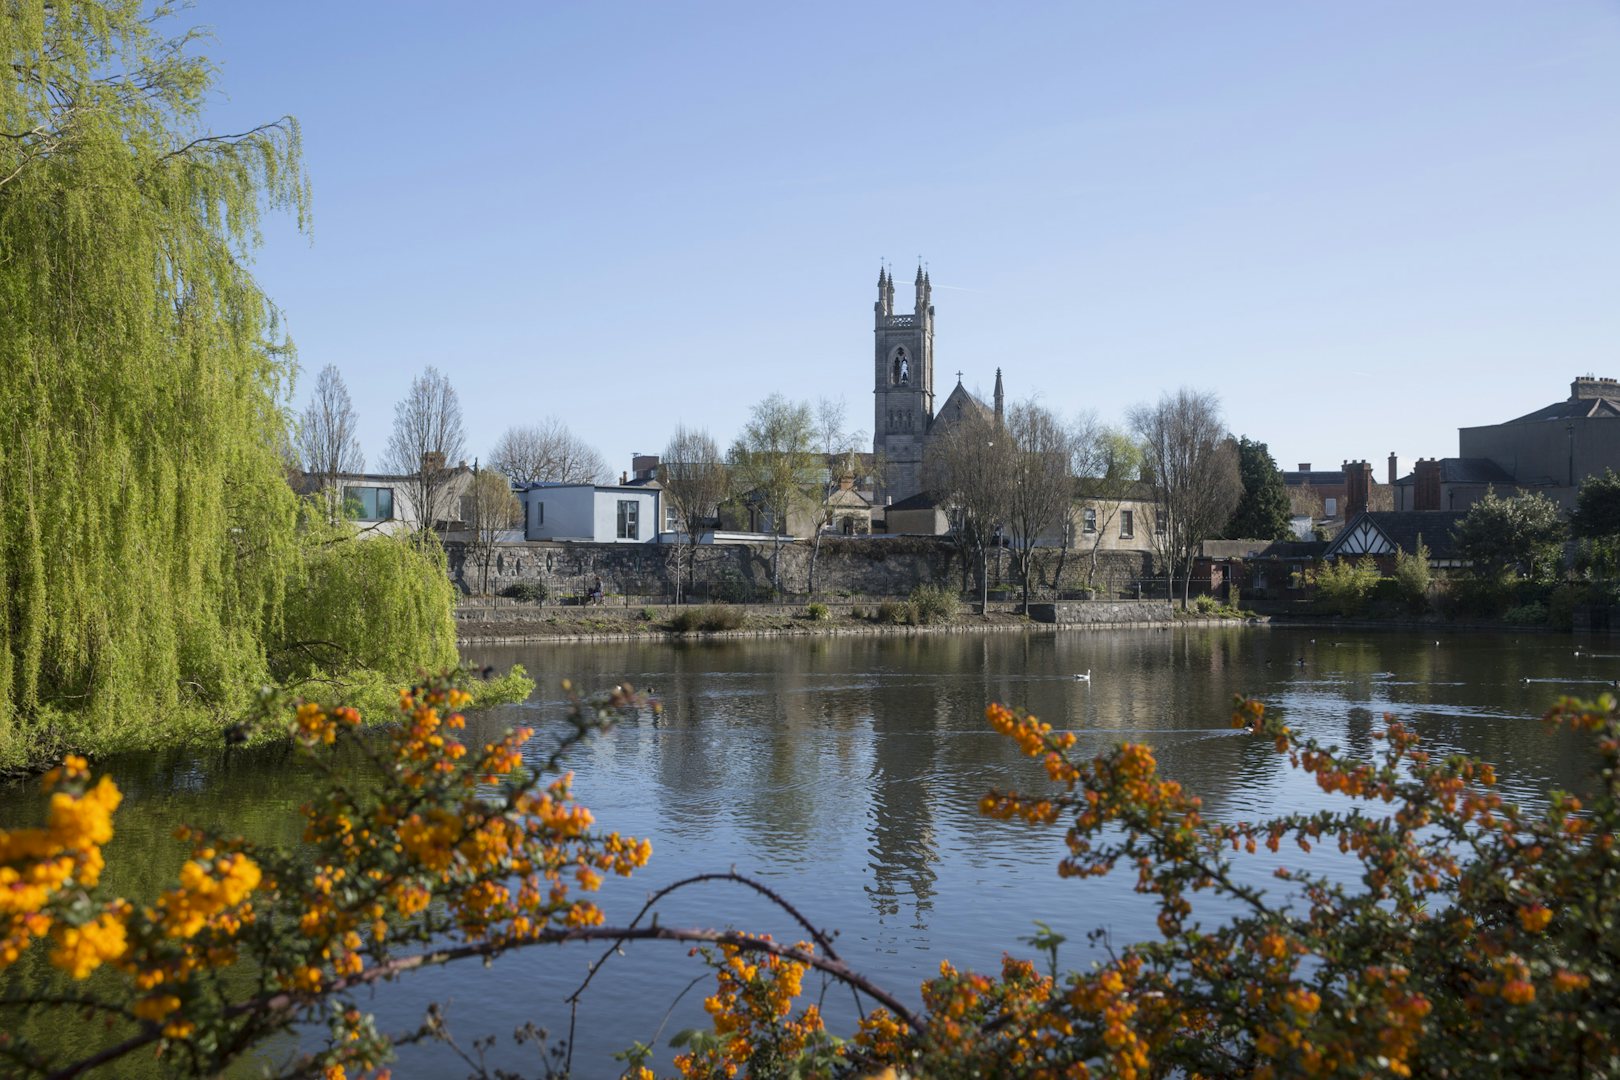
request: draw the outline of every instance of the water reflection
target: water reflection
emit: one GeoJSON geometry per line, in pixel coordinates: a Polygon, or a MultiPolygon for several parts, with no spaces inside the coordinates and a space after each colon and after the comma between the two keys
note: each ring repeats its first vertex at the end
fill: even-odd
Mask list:
{"type": "MultiPolygon", "coordinates": [[[[1620,656],[1575,656],[1567,638],[1480,635],[1448,638],[1275,629],[1216,629],[766,640],[695,643],[625,642],[480,648],[472,659],[502,666],[520,660],[542,681],[532,701],[473,719],[475,737],[521,721],[555,733],[564,708],[561,677],[591,688],[630,678],[664,700],[663,720],[634,722],[571,751],[577,794],[605,826],[654,839],[653,864],[631,882],[610,882],[601,900],[611,919],[627,918],[649,891],[695,872],[735,868],[767,879],[820,926],[842,930],[838,948],[852,963],[889,986],[912,989],[947,957],[964,967],[993,968],[1038,918],[1069,937],[1064,963],[1086,962],[1085,932],[1102,925],[1124,942],[1153,935],[1153,911],[1127,878],[1060,882],[1061,836],[982,820],[975,804],[989,786],[1039,788],[1043,771],[983,725],[982,710],[993,699],[1028,708],[1096,753],[1124,739],[1151,742],[1166,772],[1203,797],[1208,814],[1230,818],[1317,809],[1331,800],[1269,748],[1228,727],[1233,694],[1255,693],[1302,732],[1361,754],[1373,752],[1387,713],[1413,726],[1432,750],[1476,753],[1495,763],[1510,795],[1538,801],[1549,785],[1579,789],[1585,767],[1577,737],[1545,731],[1536,719],[1559,692],[1594,693],[1620,672],[1620,656]]],[[[112,886],[147,896],[182,857],[171,830],[185,820],[295,843],[299,828],[293,812],[316,781],[282,753],[243,756],[131,758],[112,765],[127,794],[110,857],[112,886]]],[[[561,1002],[593,954],[554,950],[502,958],[493,969],[450,969],[385,990],[373,1004],[389,1031],[412,1027],[428,1000],[455,998],[476,1035],[536,1020],[558,1029],[568,1022],[561,1002]]],[[[682,950],[635,949],[603,975],[579,1016],[586,1075],[606,1071],[606,1054],[655,1031],[675,995],[695,973],[682,950]]],[[[756,897],[707,888],[675,895],[662,916],[665,924],[737,925],[797,937],[799,930],[756,897]]],[[[38,793],[22,785],[0,793],[0,822],[35,814],[38,793]]],[[[396,1076],[433,1076],[451,1065],[433,1051],[406,1055],[396,1076]]],[[[668,1031],[705,1022],[699,995],[689,995],[670,1016],[668,1031]]],[[[847,1023],[848,999],[828,997],[829,1020],[847,1023]]],[[[1258,860],[1250,875],[1263,882],[1280,858],[1258,860]]]]}

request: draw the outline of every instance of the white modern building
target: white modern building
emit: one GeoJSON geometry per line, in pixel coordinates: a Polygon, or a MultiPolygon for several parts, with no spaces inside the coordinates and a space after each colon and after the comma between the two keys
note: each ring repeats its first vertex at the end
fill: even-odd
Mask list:
{"type": "Polygon", "coordinates": [[[543,482],[529,485],[517,493],[524,509],[523,538],[527,540],[574,541],[613,543],[656,543],[663,523],[662,492],[656,486],[565,484],[543,482]]]}

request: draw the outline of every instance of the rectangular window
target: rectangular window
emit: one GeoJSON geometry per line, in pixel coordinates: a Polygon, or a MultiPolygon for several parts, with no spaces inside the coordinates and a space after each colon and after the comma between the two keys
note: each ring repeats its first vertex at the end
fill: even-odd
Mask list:
{"type": "Polygon", "coordinates": [[[345,490],[345,503],[351,514],[356,520],[367,521],[384,521],[393,519],[393,493],[392,488],[351,486],[345,490]]]}
{"type": "Polygon", "coordinates": [[[1330,518],[1337,516],[1337,499],[1333,497],[1324,498],[1324,505],[1325,515],[1330,518]]]}
{"type": "Polygon", "coordinates": [[[681,528],[681,524],[680,517],[674,504],[666,504],[665,509],[665,532],[679,532],[681,528]]]}
{"type": "Polygon", "coordinates": [[[533,504],[533,511],[534,527],[537,529],[543,526],[545,521],[544,508],[544,501],[537,501],[533,504]]]}
{"type": "Polygon", "coordinates": [[[621,539],[639,539],[638,528],[638,513],[639,505],[636,500],[619,500],[617,504],[617,536],[621,539]]]}
{"type": "Polygon", "coordinates": [[[1154,526],[1156,535],[1160,537],[1164,536],[1167,530],[1167,520],[1166,515],[1155,511],[1154,516],[1154,526]]]}
{"type": "Polygon", "coordinates": [[[1085,508],[1082,513],[1083,531],[1088,534],[1097,532],[1097,511],[1093,508],[1085,508]]]}
{"type": "Polygon", "coordinates": [[[1120,510],[1120,529],[1119,534],[1120,538],[1134,538],[1134,512],[1130,510],[1120,510]]]}

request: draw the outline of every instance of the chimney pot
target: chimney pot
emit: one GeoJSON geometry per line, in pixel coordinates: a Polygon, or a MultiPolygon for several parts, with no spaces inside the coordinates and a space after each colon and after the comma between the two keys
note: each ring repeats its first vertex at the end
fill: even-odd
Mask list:
{"type": "Polygon", "coordinates": [[[1303,472],[1307,472],[1311,471],[1311,463],[1307,462],[1301,462],[1298,466],[1298,471],[1303,472]]]}

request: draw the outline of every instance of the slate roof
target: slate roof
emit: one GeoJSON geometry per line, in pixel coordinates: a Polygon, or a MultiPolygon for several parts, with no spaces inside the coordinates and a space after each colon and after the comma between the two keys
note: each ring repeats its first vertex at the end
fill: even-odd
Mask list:
{"type": "Polygon", "coordinates": [[[994,416],[993,410],[975,397],[959,382],[936,410],[930,428],[951,424],[962,413],[969,409],[976,411],[982,418],[988,419],[994,416]]]}
{"type": "Polygon", "coordinates": [[[1329,541],[1274,541],[1256,554],[1252,558],[1275,558],[1287,560],[1313,559],[1320,558],[1329,546],[1329,541]]]}
{"type": "Polygon", "coordinates": [[[1620,400],[1607,397],[1594,398],[1567,399],[1506,422],[1519,423],[1581,418],[1620,418],[1620,400]]]}
{"type": "MultiPolygon", "coordinates": [[[[1492,460],[1483,458],[1444,458],[1439,461],[1441,482],[1463,484],[1498,484],[1511,486],[1517,483],[1513,476],[1492,460]]],[[[1415,483],[1415,472],[1402,477],[1395,482],[1397,486],[1408,486],[1415,483]]]]}
{"type": "Polygon", "coordinates": [[[885,507],[885,511],[904,511],[936,509],[939,505],[933,496],[927,492],[920,492],[897,502],[892,503],[885,507]]]}
{"type": "Polygon", "coordinates": [[[1329,553],[1337,545],[1338,540],[1352,536],[1361,520],[1368,520],[1394,544],[1408,553],[1415,552],[1420,538],[1424,546],[1429,549],[1431,560],[1453,560],[1461,558],[1456,548],[1451,529],[1468,513],[1460,510],[1443,510],[1439,511],[1367,511],[1348,522],[1334,543],[1328,545],[1329,553]]]}
{"type": "Polygon", "coordinates": [[[1342,469],[1336,470],[1282,471],[1285,486],[1325,486],[1344,485],[1345,475],[1342,469]]]}

